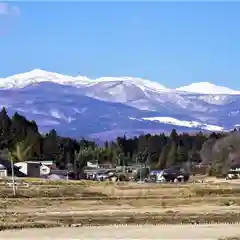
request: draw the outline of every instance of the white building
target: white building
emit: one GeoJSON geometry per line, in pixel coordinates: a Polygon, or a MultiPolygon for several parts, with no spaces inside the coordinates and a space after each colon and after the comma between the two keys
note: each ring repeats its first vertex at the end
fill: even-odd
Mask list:
{"type": "Polygon", "coordinates": [[[99,168],[99,165],[97,161],[93,162],[87,162],[87,167],[90,168],[99,168]]]}
{"type": "MultiPolygon", "coordinates": [[[[40,166],[40,176],[50,175],[48,174],[50,174],[51,166],[53,165],[53,161],[34,161],[34,162],[42,164],[40,166]]],[[[27,163],[29,162],[25,161],[27,162],[18,162],[14,164],[15,166],[19,167],[19,171],[25,174],[26,175],[28,175],[28,165],[27,163]]],[[[31,162],[33,162],[32,160],[31,162]]]]}

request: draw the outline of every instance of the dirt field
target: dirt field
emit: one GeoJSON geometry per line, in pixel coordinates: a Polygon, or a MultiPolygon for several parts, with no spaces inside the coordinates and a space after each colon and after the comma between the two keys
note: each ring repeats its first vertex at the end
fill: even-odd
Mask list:
{"type": "MultiPolygon", "coordinates": [[[[229,223],[236,223],[240,222],[240,184],[236,182],[216,181],[212,180],[204,183],[168,184],[107,183],[103,182],[73,181],[42,181],[33,179],[29,180],[29,187],[20,186],[17,190],[17,198],[12,198],[12,189],[3,182],[0,182],[0,226],[1,230],[11,229],[30,228],[66,227],[81,226],[98,226],[114,224],[126,224],[130,225],[141,224],[176,224],[229,223]]],[[[78,231],[73,229],[68,231],[78,231]]]]}
{"type": "Polygon", "coordinates": [[[106,240],[111,239],[180,239],[189,239],[216,240],[222,237],[232,236],[240,234],[239,229],[240,225],[228,225],[220,224],[216,225],[165,225],[154,226],[150,225],[138,226],[109,226],[93,227],[71,228],[34,229],[27,229],[15,231],[5,231],[0,233],[0,239],[34,239],[38,240],[43,239],[80,239],[84,240],[95,239],[102,239],[106,240]]]}

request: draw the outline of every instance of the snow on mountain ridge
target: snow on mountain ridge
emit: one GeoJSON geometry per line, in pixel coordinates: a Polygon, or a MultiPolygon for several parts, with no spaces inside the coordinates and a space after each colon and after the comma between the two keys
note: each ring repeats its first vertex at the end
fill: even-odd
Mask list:
{"type": "Polygon", "coordinates": [[[116,135],[118,130],[135,134],[140,134],[139,129],[142,131],[152,133],[165,131],[168,132],[175,128],[179,131],[197,131],[201,130],[214,131],[221,131],[232,128],[239,123],[239,115],[240,95],[200,94],[194,94],[172,90],[170,91],[154,91],[152,84],[148,89],[146,80],[128,77],[122,78],[102,78],[95,80],[88,79],[79,87],[69,82],[82,77],[69,77],[68,81],[59,74],[51,73],[40,70],[34,70],[32,72],[12,77],[8,82],[13,83],[18,80],[24,83],[23,77],[27,79],[28,84],[39,81],[46,81],[41,84],[34,84],[24,88],[15,89],[0,89],[1,104],[6,107],[11,116],[16,111],[30,119],[34,119],[39,125],[42,132],[55,128],[63,135],[72,136],[77,137],[87,136],[105,132],[114,131],[116,135]],[[56,83],[60,79],[64,85],[61,85],[49,82],[52,77],[56,83]]]}
{"type": "Polygon", "coordinates": [[[188,92],[191,93],[208,94],[228,94],[232,95],[236,94],[240,94],[240,91],[236,91],[231,89],[227,87],[222,86],[218,86],[214,84],[207,82],[199,82],[197,83],[193,83],[189,85],[178,88],[175,89],[178,91],[188,92]]]}
{"type": "Polygon", "coordinates": [[[168,93],[186,93],[209,94],[214,95],[218,94],[233,95],[239,94],[240,96],[240,91],[236,91],[229,88],[228,87],[218,86],[208,82],[203,82],[193,83],[187,86],[180,87],[175,89],[171,89],[164,86],[157,82],[152,81],[145,79],[134,77],[102,77],[94,79],[91,79],[85,76],[73,76],[65,75],[57,73],[45,71],[40,69],[31,70],[33,71],[18,74],[4,78],[0,78],[0,88],[22,88],[28,85],[43,82],[51,82],[64,85],[70,85],[78,87],[89,87],[101,84],[116,83],[124,85],[126,87],[130,87],[135,86],[142,90],[146,95],[148,91],[152,92],[161,93],[165,92],[168,93]]]}
{"type": "Polygon", "coordinates": [[[118,81],[131,84],[135,84],[139,86],[142,90],[145,90],[146,87],[151,90],[151,89],[154,90],[167,91],[168,89],[164,86],[156,82],[145,79],[132,77],[100,77],[102,78],[98,78],[92,81],[95,83],[104,82],[118,81]]]}
{"type": "Polygon", "coordinates": [[[72,85],[70,84],[79,85],[84,85],[89,83],[89,79],[86,77],[76,77],[74,78],[70,76],[58,74],[58,73],[49,72],[39,69],[35,69],[29,72],[23,73],[22,73],[7,77],[8,78],[0,78],[0,88],[21,88],[31,84],[34,84],[42,82],[47,82],[47,81],[60,84],[67,85],[72,85]]]}
{"type": "Polygon", "coordinates": [[[161,123],[174,125],[178,126],[182,126],[192,128],[200,128],[204,130],[215,131],[223,131],[224,129],[223,127],[209,124],[198,122],[200,121],[188,121],[180,120],[170,117],[148,117],[146,118],[141,118],[144,120],[159,122],[161,123]]]}
{"type": "Polygon", "coordinates": [[[144,79],[132,77],[102,77],[95,79],[91,79],[85,76],[70,76],[46,71],[39,69],[35,69],[29,72],[16,74],[5,78],[0,78],[0,88],[21,88],[26,86],[32,84],[43,82],[47,82],[47,81],[64,85],[85,86],[92,86],[100,83],[107,82],[122,82],[127,85],[136,85],[144,91],[146,89],[154,91],[167,91],[167,88],[160,84],[156,82],[151,81],[144,79]]]}

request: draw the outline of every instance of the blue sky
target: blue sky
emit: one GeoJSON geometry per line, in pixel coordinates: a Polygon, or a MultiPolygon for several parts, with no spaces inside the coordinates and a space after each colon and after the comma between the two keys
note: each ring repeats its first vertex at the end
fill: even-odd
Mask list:
{"type": "Polygon", "coordinates": [[[214,3],[206,2],[199,3],[187,2],[178,3],[170,2],[96,2],[41,2],[37,3],[29,2],[17,2],[9,4],[8,11],[12,7],[19,10],[17,14],[7,14],[0,10],[0,77],[5,77],[16,73],[28,71],[35,68],[72,75],[82,75],[91,77],[110,76],[135,76],[157,81],[169,87],[176,87],[189,84],[193,82],[206,81],[221,85],[225,85],[240,90],[240,2],[229,3],[225,2],[214,3]]]}

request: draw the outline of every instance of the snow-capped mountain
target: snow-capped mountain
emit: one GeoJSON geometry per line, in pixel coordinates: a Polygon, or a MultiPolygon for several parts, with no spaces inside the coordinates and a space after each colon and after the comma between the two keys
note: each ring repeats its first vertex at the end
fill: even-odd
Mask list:
{"type": "Polygon", "coordinates": [[[82,86],[86,86],[90,87],[93,86],[97,86],[103,82],[111,86],[117,84],[124,84],[127,86],[135,85],[144,91],[146,90],[157,91],[167,91],[167,88],[160,84],[156,82],[151,81],[139,78],[129,77],[103,77],[95,79],[91,79],[85,76],[75,76],[75,77],[46,71],[39,69],[35,69],[29,72],[17,74],[6,78],[0,78],[0,88],[22,88],[29,85],[44,82],[50,82],[57,83],[63,85],[82,86]]]}
{"type": "Polygon", "coordinates": [[[193,83],[187,86],[182,87],[175,89],[178,91],[182,91],[191,93],[208,94],[231,94],[229,95],[238,94],[236,95],[240,94],[240,91],[236,91],[226,87],[221,86],[217,86],[211,83],[207,82],[200,82],[198,83],[193,83]]]}
{"type": "Polygon", "coordinates": [[[90,83],[90,80],[86,77],[79,76],[75,77],[73,77],[56,73],[49,72],[39,69],[35,69],[29,72],[23,73],[22,73],[7,77],[8,78],[0,78],[0,88],[8,89],[11,88],[22,88],[27,86],[33,84],[44,82],[51,82],[63,85],[67,85],[80,86],[90,83]]]}
{"type": "MultiPolygon", "coordinates": [[[[128,135],[137,134],[147,132],[161,132],[165,131],[170,132],[174,126],[149,120],[143,118],[153,117],[160,113],[145,111],[134,108],[121,103],[106,102],[85,96],[78,92],[78,88],[71,86],[67,86],[46,82],[38,84],[30,85],[24,88],[18,89],[4,89],[0,90],[0,99],[1,105],[6,107],[11,116],[16,111],[30,119],[34,119],[40,127],[40,130],[44,132],[54,128],[61,134],[70,136],[79,137],[86,136],[93,137],[98,137],[114,138],[120,133],[128,135]]],[[[185,126],[179,126],[179,130],[186,131],[190,129],[185,126]]],[[[176,114],[172,114],[176,118],[182,118],[176,114]]]]}
{"type": "Polygon", "coordinates": [[[113,138],[120,134],[126,134],[130,136],[143,133],[150,132],[158,133],[164,131],[171,131],[172,128],[176,128],[181,131],[188,131],[203,130],[216,131],[229,130],[240,124],[240,92],[224,87],[218,86],[208,83],[195,83],[188,86],[175,89],[170,89],[156,82],[140,78],[126,77],[105,77],[94,79],[79,76],[73,77],[45,71],[38,69],[29,72],[15,75],[5,78],[0,79],[0,101],[1,105],[6,107],[11,114],[16,111],[26,116],[30,119],[36,120],[42,131],[46,131],[52,128],[56,128],[61,134],[76,136],[90,136],[106,138],[113,138]]]}
{"type": "Polygon", "coordinates": [[[0,88],[21,88],[32,84],[44,82],[50,82],[57,83],[62,85],[83,86],[91,87],[94,86],[98,86],[105,83],[106,87],[111,88],[117,84],[120,85],[122,84],[128,87],[133,85],[139,88],[143,91],[161,92],[181,92],[205,94],[226,94],[230,95],[235,94],[240,94],[240,91],[233,90],[229,88],[222,86],[217,86],[211,83],[207,82],[192,83],[192,84],[174,89],[170,89],[156,82],[145,79],[133,77],[103,77],[95,79],[91,79],[85,76],[73,76],[63,75],[58,73],[50,72],[39,69],[34,69],[29,72],[16,74],[12,76],[5,78],[0,78],[0,88]]]}

